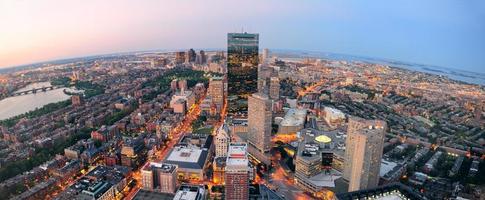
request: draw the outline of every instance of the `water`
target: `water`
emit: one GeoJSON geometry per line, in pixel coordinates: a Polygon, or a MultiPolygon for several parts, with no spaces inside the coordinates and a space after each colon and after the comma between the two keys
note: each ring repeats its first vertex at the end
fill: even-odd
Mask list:
{"type": "MultiPolygon", "coordinates": [[[[47,104],[52,103],[58,102],[69,99],[71,96],[64,94],[63,90],[66,88],[57,88],[59,89],[50,90],[45,92],[39,91],[37,93],[11,97],[4,99],[0,100],[0,120],[6,119],[14,116],[19,115],[43,106],[47,104]]],[[[34,83],[27,86],[18,90],[18,91],[22,91],[29,90],[35,88],[50,86],[50,82],[41,82],[37,83],[34,83]]]]}
{"type": "Polygon", "coordinates": [[[437,66],[426,65],[383,59],[349,55],[333,53],[306,51],[278,50],[276,52],[279,56],[299,59],[304,58],[320,58],[334,60],[342,60],[351,62],[354,61],[362,61],[370,63],[380,64],[407,69],[409,70],[423,72],[432,74],[445,76],[451,79],[467,83],[480,85],[485,86],[485,72],[471,72],[463,70],[437,66]]]}

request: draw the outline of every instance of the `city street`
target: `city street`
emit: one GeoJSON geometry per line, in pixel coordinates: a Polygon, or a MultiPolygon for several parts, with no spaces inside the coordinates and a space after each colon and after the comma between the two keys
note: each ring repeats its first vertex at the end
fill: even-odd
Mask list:
{"type": "Polygon", "coordinates": [[[286,199],[296,199],[300,200],[307,199],[312,199],[314,198],[306,194],[298,188],[295,186],[294,181],[288,178],[285,172],[282,167],[278,164],[276,164],[274,170],[275,170],[271,175],[270,180],[269,187],[276,190],[275,191],[279,194],[283,194],[286,199]]]}
{"type": "MultiPolygon", "coordinates": [[[[171,131],[172,138],[161,150],[154,153],[158,156],[156,161],[163,161],[166,157],[170,151],[178,142],[181,137],[191,129],[192,122],[198,118],[200,114],[200,101],[198,101],[188,112],[185,117],[183,121],[175,128],[171,131]]],[[[125,199],[129,200],[133,198],[141,187],[141,170],[143,166],[152,161],[154,161],[149,158],[146,163],[141,166],[138,170],[133,172],[133,178],[136,182],[135,188],[133,188],[126,194],[125,199]]],[[[201,99],[205,98],[203,96],[201,99]]]]}

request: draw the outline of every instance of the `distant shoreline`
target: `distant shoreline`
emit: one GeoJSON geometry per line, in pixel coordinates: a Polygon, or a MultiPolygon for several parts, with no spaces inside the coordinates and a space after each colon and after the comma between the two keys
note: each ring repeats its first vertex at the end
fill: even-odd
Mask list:
{"type": "MultiPolygon", "coordinates": [[[[426,65],[388,59],[376,58],[344,54],[315,51],[298,50],[272,49],[274,54],[288,56],[292,55],[301,58],[311,58],[335,60],[368,62],[369,63],[387,65],[393,67],[437,75],[445,76],[452,80],[459,81],[464,83],[485,86],[485,73],[481,72],[475,72],[445,67],[426,65]]],[[[172,53],[182,50],[161,50],[134,51],[132,52],[123,52],[107,54],[94,55],[82,57],[77,57],[40,62],[4,68],[0,68],[0,74],[6,74],[28,69],[33,69],[41,67],[45,64],[62,64],[81,61],[82,60],[86,61],[104,58],[111,58],[124,55],[130,55],[144,53],[151,53],[155,52],[160,53],[172,53]]],[[[205,51],[225,51],[225,49],[213,48],[206,48],[205,51]]]]}

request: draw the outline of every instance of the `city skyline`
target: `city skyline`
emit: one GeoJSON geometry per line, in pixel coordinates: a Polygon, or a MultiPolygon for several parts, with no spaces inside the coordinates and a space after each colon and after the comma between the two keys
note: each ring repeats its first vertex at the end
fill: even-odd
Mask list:
{"type": "Polygon", "coordinates": [[[483,2],[474,1],[464,2],[449,1],[409,2],[398,2],[398,6],[382,1],[374,2],[367,5],[353,1],[339,2],[315,2],[293,3],[288,1],[276,2],[271,1],[246,3],[235,6],[223,1],[197,2],[117,2],[85,2],[81,3],[63,2],[53,0],[48,2],[4,1],[0,3],[0,15],[4,20],[0,23],[5,30],[0,31],[0,58],[0,68],[9,67],[39,62],[92,55],[159,49],[204,48],[225,48],[224,35],[228,32],[237,32],[244,31],[261,33],[261,48],[306,50],[337,53],[397,60],[401,61],[433,65],[478,72],[483,72],[485,60],[480,54],[485,51],[485,40],[482,36],[485,32],[485,26],[480,21],[485,15],[483,2]],[[290,31],[286,27],[293,27],[290,31]]]}

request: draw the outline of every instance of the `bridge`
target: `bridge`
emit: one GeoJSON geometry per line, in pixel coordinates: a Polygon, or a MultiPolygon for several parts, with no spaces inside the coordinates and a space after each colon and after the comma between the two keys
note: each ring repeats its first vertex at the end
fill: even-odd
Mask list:
{"type": "Polygon", "coordinates": [[[48,90],[53,90],[61,87],[59,86],[48,86],[46,87],[36,88],[28,90],[18,91],[20,92],[14,92],[8,95],[10,97],[14,96],[18,96],[30,94],[34,94],[40,91],[43,92],[50,91],[48,90]]]}

